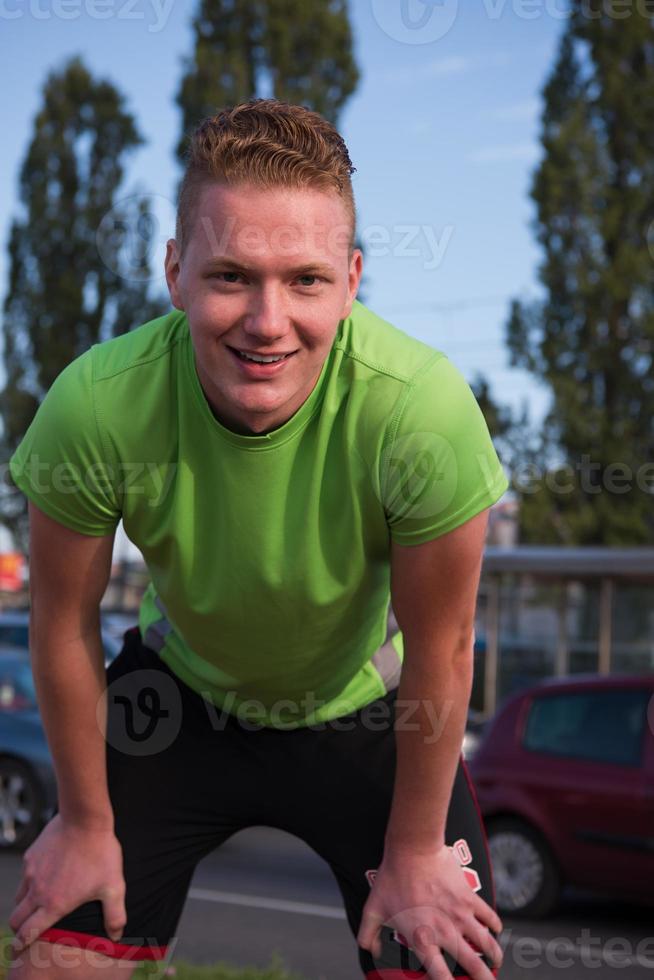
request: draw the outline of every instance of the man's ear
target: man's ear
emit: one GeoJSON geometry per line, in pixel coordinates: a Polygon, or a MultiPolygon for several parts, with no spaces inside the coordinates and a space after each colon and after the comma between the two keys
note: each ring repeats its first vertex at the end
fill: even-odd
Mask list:
{"type": "Polygon", "coordinates": [[[359,287],[363,269],[363,255],[361,249],[355,247],[350,262],[348,276],[348,295],[341,317],[343,319],[349,316],[359,287]]]}
{"type": "Polygon", "coordinates": [[[184,307],[179,287],[180,265],[179,251],[175,239],[170,239],[167,241],[165,262],[165,276],[171,300],[173,306],[180,310],[184,310],[184,307]]]}

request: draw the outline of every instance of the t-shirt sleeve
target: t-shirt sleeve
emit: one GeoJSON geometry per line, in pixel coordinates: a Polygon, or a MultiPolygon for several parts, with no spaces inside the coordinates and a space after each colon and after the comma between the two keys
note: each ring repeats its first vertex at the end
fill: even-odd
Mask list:
{"type": "Polygon", "coordinates": [[[485,419],[471,388],[461,373],[445,355],[433,361],[406,393],[390,419],[381,464],[380,485],[390,537],[402,545],[420,544],[450,531],[497,501],[508,488],[509,483],[493,444],[485,419]]]}
{"type": "Polygon", "coordinates": [[[112,533],[121,518],[120,498],[117,489],[117,468],[103,444],[94,401],[92,348],[73,361],[58,375],[39,407],[24,437],[9,461],[10,473],[16,485],[37,506],[50,517],[71,529],[84,534],[101,536],[112,533]]]}

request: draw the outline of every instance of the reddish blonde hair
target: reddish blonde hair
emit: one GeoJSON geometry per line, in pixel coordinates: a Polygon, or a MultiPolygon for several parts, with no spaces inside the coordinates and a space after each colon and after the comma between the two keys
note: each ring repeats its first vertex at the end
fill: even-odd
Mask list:
{"type": "Polygon", "coordinates": [[[344,203],[350,226],[349,253],[354,247],[356,212],[350,177],[354,171],[345,142],[333,125],[318,113],[301,106],[272,99],[258,98],[224,109],[216,115],[205,118],[192,135],[186,154],[185,170],[180,187],[177,211],[176,239],[182,255],[189,239],[200,191],[209,183],[220,182],[232,185],[247,182],[262,187],[308,187],[336,191],[344,203]]]}

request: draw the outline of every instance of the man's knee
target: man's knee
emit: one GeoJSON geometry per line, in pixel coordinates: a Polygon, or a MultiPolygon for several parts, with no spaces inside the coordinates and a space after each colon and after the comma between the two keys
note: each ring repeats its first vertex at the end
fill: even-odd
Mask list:
{"type": "Polygon", "coordinates": [[[85,980],[96,975],[103,980],[129,980],[138,966],[138,962],[114,958],[93,950],[65,944],[36,940],[16,957],[10,961],[7,980],[85,980]]]}

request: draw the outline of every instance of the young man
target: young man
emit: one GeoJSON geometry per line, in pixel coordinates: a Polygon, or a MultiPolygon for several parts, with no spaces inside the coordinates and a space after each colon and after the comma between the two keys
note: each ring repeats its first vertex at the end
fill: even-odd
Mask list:
{"type": "Polygon", "coordinates": [[[508,485],[471,388],[444,354],[396,329],[356,301],[363,256],[354,246],[355,216],[348,151],[335,129],[313,111],[271,100],[252,100],[204,121],[192,140],[179,202],[176,238],[168,243],[166,277],[175,311],[82,354],[58,376],[10,465],[15,481],[30,499],[31,640],[35,680],[58,780],[59,810],[25,854],[24,873],[10,922],[19,942],[10,980],[129,976],[125,961],[163,957],[171,942],[197,862],[240,828],[259,823],[283,828],[305,839],[330,865],[339,883],[364,976],[378,978],[466,976],[490,980],[501,960],[491,873],[483,829],[460,750],[472,680],[473,623],[488,509],[508,485]],[[98,607],[108,580],[115,528],[119,520],[145,557],[151,577],[135,627],[104,677],[98,607]],[[401,633],[387,629],[390,599],[401,633]]]}

